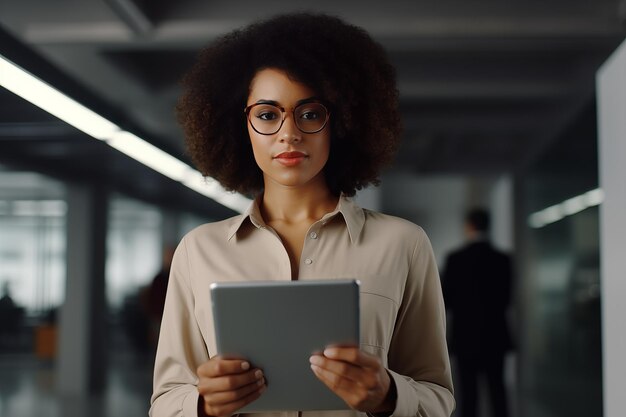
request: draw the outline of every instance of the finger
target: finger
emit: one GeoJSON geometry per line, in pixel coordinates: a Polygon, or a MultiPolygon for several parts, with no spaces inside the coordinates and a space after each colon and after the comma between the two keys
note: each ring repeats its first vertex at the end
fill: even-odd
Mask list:
{"type": "Polygon", "coordinates": [[[229,391],[220,392],[212,393],[204,395],[205,401],[213,405],[223,405],[240,400],[250,394],[255,392],[259,390],[263,387],[265,387],[265,379],[261,379],[257,381],[244,386],[235,390],[229,391]]]}
{"type": "Polygon", "coordinates": [[[379,369],[381,365],[378,357],[372,355],[362,351],[357,347],[328,347],[323,352],[325,357],[332,359],[339,360],[374,369],[379,369]]]}
{"type": "Polygon", "coordinates": [[[242,374],[229,375],[212,378],[201,378],[198,384],[198,391],[203,395],[210,393],[230,391],[235,390],[263,379],[263,373],[260,369],[255,369],[242,374]]]}
{"type": "Polygon", "coordinates": [[[310,365],[317,378],[323,383],[332,391],[345,401],[351,408],[361,411],[372,409],[372,405],[380,404],[383,401],[375,395],[375,391],[368,389],[362,385],[333,373],[317,366],[310,365]]]}
{"type": "Polygon", "coordinates": [[[371,369],[367,368],[347,362],[329,359],[323,356],[315,355],[310,357],[310,363],[326,371],[328,371],[339,376],[350,380],[354,383],[357,383],[369,387],[375,384],[375,374],[371,369]]]}
{"type": "Polygon", "coordinates": [[[260,397],[267,387],[263,386],[255,391],[236,401],[231,402],[226,404],[212,405],[205,401],[205,410],[206,414],[214,416],[229,416],[260,397]]]}
{"type": "Polygon", "coordinates": [[[315,365],[311,365],[311,368],[315,375],[334,392],[339,393],[339,391],[349,391],[357,385],[355,381],[315,365]]]}
{"type": "Polygon", "coordinates": [[[242,373],[248,371],[250,368],[250,364],[248,361],[237,359],[224,359],[218,356],[217,356],[202,364],[197,370],[198,376],[214,377],[218,376],[242,373]]]}

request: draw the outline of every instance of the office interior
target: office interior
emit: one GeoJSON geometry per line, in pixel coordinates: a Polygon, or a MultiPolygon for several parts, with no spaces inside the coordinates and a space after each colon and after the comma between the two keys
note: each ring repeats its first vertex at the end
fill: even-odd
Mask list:
{"type": "MultiPolygon", "coordinates": [[[[622,0],[527,2],[466,1],[420,2],[273,2],[94,0],[3,0],[0,5],[0,307],[0,416],[136,416],[148,413],[157,326],[146,311],[146,299],[152,280],[161,268],[163,252],[196,226],[239,214],[249,202],[248,197],[226,193],[215,182],[202,180],[189,161],[174,113],[181,77],[201,47],[222,34],[260,18],[296,10],[312,10],[334,14],[366,29],[384,46],[396,68],[404,128],[402,145],[392,166],[383,173],[381,186],[361,190],[356,197],[361,206],[409,219],[426,229],[441,269],[448,253],[464,244],[463,216],[470,207],[485,206],[492,214],[491,240],[514,257],[513,304],[507,317],[516,347],[507,355],[505,375],[512,417],[617,416],[624,412],[616,403],[614,375],[626,368],[616,352],[626,344],[616,316],[606,308],[624,288],[602,275],[623,260],[602,257],[624,241],[603,239],[626,228],[616,213],[626,212],[619,155],[626,138],[626,2],[622,0]],[[41,83],[24,89],[25,77],[41,83]],[[64,108],[73,108],[79,115],[65,115],[64,108]],[[61,102],[43,102],[58,95],[61,102]]],[[[493,417],[483,391],[480,415],[493,417]]]]}

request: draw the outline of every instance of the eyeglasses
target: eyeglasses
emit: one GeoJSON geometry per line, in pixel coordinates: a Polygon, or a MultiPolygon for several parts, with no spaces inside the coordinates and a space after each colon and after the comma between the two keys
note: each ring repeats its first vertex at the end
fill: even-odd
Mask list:
{"type": "MultiPolygon", "coordinates": [[[[255,103],[245,108],[244,112],[253,129],[258,133],[264,135],[270,135],[275,134],[281,129],[286,117],[286,111],[283,107],[276,105],[264,103],[255,103]]],[[[297,128],[302,132],[308,134],[316,133],[324,129],[328,121],[330,113],[328,109],[321,103],[317,102],[305,102],[295,107],[292,111],[293,119],[297,128]]]]}

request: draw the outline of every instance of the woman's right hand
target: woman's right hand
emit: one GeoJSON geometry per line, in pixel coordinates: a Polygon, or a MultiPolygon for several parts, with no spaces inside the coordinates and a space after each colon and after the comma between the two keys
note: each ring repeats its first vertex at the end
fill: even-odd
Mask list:
{"type": "Polygon", "coordinates": [[[238,359],[224,359],[219,356],[215,356],[197,368],[199,400],[198,412],[200,417],[202,412],[207,416],[230,416],[246,405],[259,398],[266,388],[266,384],[261,370],[257,368],[251,369],[249,362],[238,359]]]}

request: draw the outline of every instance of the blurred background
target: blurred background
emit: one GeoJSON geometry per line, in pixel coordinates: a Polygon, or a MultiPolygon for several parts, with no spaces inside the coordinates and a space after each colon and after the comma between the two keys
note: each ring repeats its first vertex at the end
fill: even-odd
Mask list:
{"type": "MultiPolygon", "coordinates": [[[[393,166],[383,174],[381,187],[361,191],[356,198],[363,206],[406,218],[421,225],[431,238],[441,270],[449,253],[464,244],[463,221],[467,209],[482,205],[492,213],[491,241],[513,257],[513,301],[506,315],[515,346],[506,354],[505,373],[510,413],[514,417],[609,416],[603,398],[603,361],[600,211],[608,199],[608,189],[601,184],[597,75],[606,62],[625,62],[626,13],[625,0],[494,1],[488,0],[318,2],[162,0],[1,0],[0,5],[0,417],[57,416],[140,416],[148,413],[154,350],[171,250],[185,233],[200,224],[236,215],[247,203],[244,197],[225,194],[214,183],[202,184],[190,169],[173,109],[180,91],[177,83],[201,47],[222,34],[260,18],[287,11],[310,10],[332,13],[364,28],[385,47],[397,71],[404,130],[403,144],[393,166]],[[65,113],[76,104],[52,101],[56,93],[45,90],[46,84],[89,109],[65,113]],[[17,67],[46,83],[29,87],[17,67]]],[[[484,383],[480,383],[480,416],[493,416],[484,383]]],[[[620,91],[626,83],[625,64],[606,91],[620,91]]],[[[626,107],[604,106],[601,111],[626,120],[626,107]]],[[[626,140],[626,128],[622,127],[620,140],[626,140]]]]}

